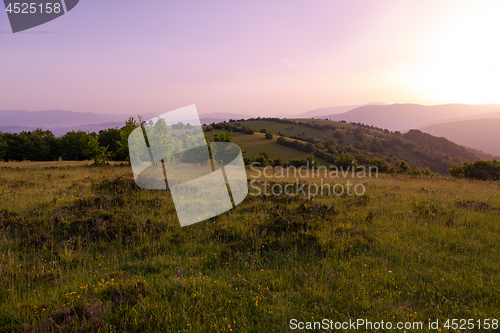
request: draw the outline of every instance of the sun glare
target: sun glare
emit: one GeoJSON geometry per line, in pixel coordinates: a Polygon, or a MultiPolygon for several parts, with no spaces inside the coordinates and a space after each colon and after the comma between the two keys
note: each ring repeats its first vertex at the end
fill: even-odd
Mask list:
{"type": "Polygon", "coordinates": [[[428,55],[424,61],[419,64],[406,79],[419,93],[436,102],[477,104],[500,103],[500,21],[498,17],[500,10],[500,2],[492,1],[486,3],[476,4],[464,12],[450,24],[441,31],[430,37],[426,46],[428,55]]]}

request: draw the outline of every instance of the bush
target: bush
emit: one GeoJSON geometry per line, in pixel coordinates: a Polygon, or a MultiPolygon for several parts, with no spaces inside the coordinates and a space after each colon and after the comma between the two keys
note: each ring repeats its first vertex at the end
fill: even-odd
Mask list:
{"type": "Polygon", "coordinates": [[[358,163],[354,156],[351,154],[342,152],[335,160],[335,161],[334,165],[345,170],[349,167],[354,167],[354,169],[357,169],[358,163]]]}
{"type": "Polygon", "coordinates": [[[399,165],[397,172],[400,173],[404,173],[409,171],[410,169],[410,167],[408,166],[404,160],[402,160],[399,165]]]}
{"type": "Polygon", "coordinates": [[[453,164],[451,168],[448,169],[449,174],[453,177],[458,178],[466,178],[482,180],[500,180],[500,163],[495,158],[491,161],[479,159],[473,162],[466,161],[460,166],[453,164]]]}
{"type": "Polygon", "coordinates": [[[228,133],[222,132],[219,134],[217,134],[214,130],[213,132],[214,138],[214,142],[232,142],[232,132],[228,133]]]}
{"type": "Polygon", "coordinates": [[[95,159],[93,165],[98,166],[106,165],[110,163],[108,163],[109,152],[107,151],[108,147],[108,146],[104,147],[99,145],[98,137],[97,136],[89,135],[88,143],[88,147],[85,151],[85,154],[91,158],[91,159],[95,159]]]}
{"type": "Polygon", "coordinates": [[[271,131],[267,131],[265,135],[265,138],[268,139],[272,139],[273,137],[273,135],[271,131]]]}
{"type": "Polygon", "coordinates": [[[379,172],[388,172],[389,168],[389,164],[383,159],[378,158],[374,158],[371,162],[371,165],[377,167],[379,172]]]}

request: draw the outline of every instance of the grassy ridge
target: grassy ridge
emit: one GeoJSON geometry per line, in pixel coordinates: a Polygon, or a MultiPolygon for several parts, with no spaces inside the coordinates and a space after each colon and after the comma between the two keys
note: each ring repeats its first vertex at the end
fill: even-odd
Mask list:
{"type": "MultiPolygon", "coordinates": [[[[265,139],[265,135],[262,133],[255,133],[251,135],[235,132],[232,133],[233,142],[237,144],[245,151],[248,157],[255,157],[263,151],[267,151],[272,157],[282,157],[285,162],[293,159],[306,160],[309,154],[291,147],[280,145],[277,141],[278,136],[273,136],[273,139],[265,139]]],[[[320,165],[327,166],[330,164],[320,158],[314,158],[320,165]]],[[[213,139],[213,132],[206,132],[205,136],[211,140],[213,139]]],[[[215,130],[216,133],[224,132],[221,130],[215,130]]]]}
{"type": "MultiPolygon", "coordinates": [[[[360,197],[325,195],[308,200],[302,196],[286,197],[250,196],[235,209],[216,218],[180,229],[169,192],[140,190],[134,184],[130,168],[122,166],[99,167],[42,165],[13,168],[4,165],[0,170],[0,330],[8,332],[43,330],[58,331],[142,332],[146,331],[241,332],[286,332],[290,318],[307,321],[323,319],[342,320],[361,318],[390,321],[423,321],[440,318],[496,318],[500,309],[498,277],[500,257],[498,246],[500,195],[500,183],[383,174],[379,179],[348,179],[356,183],[365,183],[366,194],[360,197]]],[[[329,183],[346,183],[345,179],[325,179],[329,183]]],[[[276,178],[274,182],[292,182],[296,180],[276,178]]],[[[306,182],[319,182],[316,177],[306,182]]]]}
{"type": "MultiPolygon", "coordinates": [[[[232,121],[228,123],[213,124],[214,128],[230,130],[231,125],[234,130],[246,128],[251,128],[270,131],[274,134],[309,142],[314,143],[316,149],[322,151],[318,155],[333,163],[334,158],[327,157],[326,153],[334,157],[339,155],[342,151],[352,153],[361,164],[369,165],[374,158],[383,159],[396,168],[402,160],[416,169],[425,170],[428,166],[432,172],[438,172],[443,175],[447,175],[447,170],[454,164],[460,165],[467,160],[478,160],[478,155],[491,160],[493,156],[482,153],[476,154],[468,149],[442,138],[434,137],[416,130],[403,134],[396,132],[395,133],[366,125],[315,119],[297,119],[291,120],[273,119],[232,121]]],[[[253,145],[253,140],[249,137],[249,145],[253,145]]],[[[276,155],[272,154],[273,157],[280,157],[279,150],[276,155]]]]}

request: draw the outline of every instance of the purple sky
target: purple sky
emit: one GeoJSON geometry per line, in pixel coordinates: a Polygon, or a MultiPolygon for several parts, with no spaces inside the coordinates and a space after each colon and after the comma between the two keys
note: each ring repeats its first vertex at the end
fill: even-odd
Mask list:
{"type": "Polygon", "coordinates": [[[21,109],[32,110],[55,109],[102,113],[161,113],[195,103],[200,113],[227,112],[255,115],[294,114],[323,107],[374,102],[435,104],[448,103],[500,103],[500,87],[494,78],[500,76],[498,37],[499,29],[492,29],[500,8],[497,1],[390,1],[178,1],[82,0],[75,9],[58,19],[25,32],[11,34],[6,12],[0,12],[0,109],[21,109]]]}

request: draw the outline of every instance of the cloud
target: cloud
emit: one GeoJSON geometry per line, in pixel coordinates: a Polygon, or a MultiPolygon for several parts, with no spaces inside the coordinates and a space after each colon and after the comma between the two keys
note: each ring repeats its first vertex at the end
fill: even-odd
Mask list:
{"type": "Polygon", "coordinates": [[[299,66],[296,63],[288,59],[282,58],[279,60],[286,64],[289,68],[293,68],[299,66]]]}

